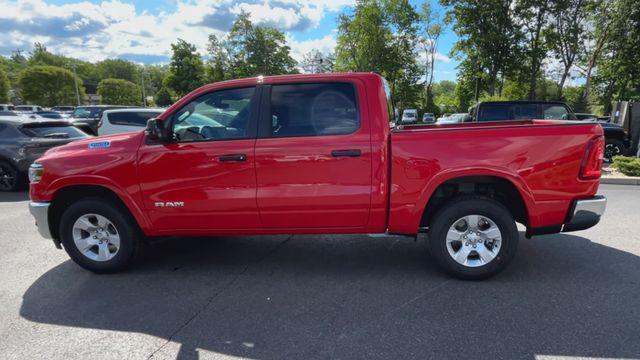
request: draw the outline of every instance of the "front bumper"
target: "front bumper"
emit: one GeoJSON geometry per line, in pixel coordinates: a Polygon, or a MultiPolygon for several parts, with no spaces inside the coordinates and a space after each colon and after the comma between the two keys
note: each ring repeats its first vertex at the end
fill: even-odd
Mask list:
{"type": "Polygon", "coordinates": [[[30,212],[35,219],[37,228],[42,237],[49,239],[53,238],[49,227],[48,214],[49,209],[51,202],[30,202],[29,207],[30,212]]]}
{"type": "Polygon", "coordinates": [[[599,195],[589,199],[578,200],[574,202],[570,215],[567,221],[563,226],[562,231],[566,232],[582,230],[590,228],[596,225],[605,211],[607,199],[603,196],[599,195]]]}

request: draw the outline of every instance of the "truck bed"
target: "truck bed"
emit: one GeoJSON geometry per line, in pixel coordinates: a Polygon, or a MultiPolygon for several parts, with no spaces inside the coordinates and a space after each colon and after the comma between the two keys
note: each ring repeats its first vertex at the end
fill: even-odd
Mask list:
{"type": "Polygon", "coordinates": [[[525,120],[527,121],[471,123],[444,125],[402,126],[391,131],[391,150],[392,156],[389,231],[397,233],[410,233],[420,226],[421,215],[430,197],[439,186],[451,179],[467,176],[479,176],[496,177],[510,181],[518,190],[528,209],[528,226],[536,229],[563,224],[573,200],[593,196],[598,188],[598,180],[579,180],[579,173],[589,139],[602,135],[603,131],[599,124],[564,121],[540,120],[525,120]],[[406,219],[415,219],[412,223],[406,219]]]}

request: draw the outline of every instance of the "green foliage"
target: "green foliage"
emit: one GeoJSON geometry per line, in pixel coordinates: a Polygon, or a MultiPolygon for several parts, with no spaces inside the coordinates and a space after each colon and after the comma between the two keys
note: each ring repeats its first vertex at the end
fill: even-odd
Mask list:
{"type": "Polygon", "coordinates": [[[630,176],[640,176],[640,158],[619,156],[613,157],[613,167],[620,171],[625,175],[630,176]]]}
{"type": "Polygon", "coordinates": [[[204,65],[199,53],[197,53],[195,45],[189,43],[179,38],[177,42],[171,45],[173,54],[170,62],[168,75],[165,79],[165,85],[172,89],[180,97],[205,84],[204,74],[205,76],[204,65]]]}
{"type": "Polygon", "coordinates": [[[53,106],[61,104],[76,104],[76,99],[74,81],[77,82],[81,100],[84,98],[84,88],[81,81],[70,71],[60,67],[44,65],[35,65],[27,68],[20,73],[19,82],[22,97],[26,102],[43,106],[53,106]]]}
{"type": "Polygon", "coordinates": [[[121,79],[136,83],[140,82],[139,69],[135,64],[126,60],[118,59],[107,59],[97,63],[96,65],[97,71],[101,79],[121,79]]]}
{"type": "Polygon", "coordinates": [[[339,17],[338,36],[336,50],[336,60],[335,71],[379,71],[389,82],[397,108],[415,107],[418,102],[420,88],[416,86],[420,73],[416,60],[415,46],[417,35],[416,21],[420,18],[414,7],[407,0],[366,0],[357,2],[353,14],[343,14],[339,17]]]}
{"type": "Polygon", "coordinates": [[[142,105],[142,94],[139,86],[129,81],[121,79],[104,79],[98,84],[97,91],[101,98],[101,104],[124,105],[142,105]]]}
{"type": "Polygon", "coordinates": [[[0,102],[5,103],[10,101],[9,93],[10,87],[10,83],[8,78],[6,74],[3,69],[0,68],[0,102]]]}
{"type": "Polygon", "coordinates": [[[210,34],[207,49],[209,57],[207,65],[207,80],[212,82],[235,78],[251,77],[261,75],[275,75],[297,73],[296,62],[290,55],[291,48],[286,44],[285,34],[273,27],[252,24],[247,13],[242,12],[238,16],[226,37],[222,39],[210,34]]]}
{"type": "Polygon", "coordinates": [[[162,87],[155,95],[154,99],[157,106],[159,106],[163,107],[171,105],[173,102],[173,97],[172,93],[170,89],[166,87],[162,87]]]}

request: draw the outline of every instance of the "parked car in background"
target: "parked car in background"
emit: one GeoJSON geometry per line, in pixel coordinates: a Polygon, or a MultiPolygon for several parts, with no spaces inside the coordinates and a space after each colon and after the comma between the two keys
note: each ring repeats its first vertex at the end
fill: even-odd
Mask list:
{"type": "Polygon", "coordinates": [[[64,121],[44,120],[33,120],[20,116],[0,116],[0,191],[16,191],[26,184],[27,174],[29,167],[35,160],[43,155],[45,151],[53,147],[66,144],[74,140],[85,139],[88,135],[64,121]]]}
{"type": "Polygon", "coordinates": [[[22,116],[14,111],[4,110],[0,110],[0,116],[12,116],[10,117],[17,116],[22,116]]]}
{"type": "Polygon", "coordinates": [[[126,106],[106,105],[93,105],[89,106],[77,106],[69,119],[73,124],[75,126],[81,129],[91,135],[98,135],[98,124],[105,110],[125,108],[130,108],[126,106]]]}
{"type": "Polygon", "coordinates": [[[577,120],[569,106],[562,102],[534,101],[491,101],[487,102],[480,102],[471,109],[470,114],[474,121],[480,122],[497,121],[530,120],[532,119],[551,120],[577,120]]]}
{"type": "Polygon", "coordinates": [[[438,120],[437,124],[441,125],[446,124],[457,124],[467,122],[469,122],[470,117],[468,113],[455,113],[445,117],[444,117],[438,120]]]}
{"type": "Polygon", "coordinates": [[[15,111],[19,113],[29,114],[33,113],[44,110],[41,106],[33,105],[16,105],[14,111],[15,111]]]}
{"type": "Polygon", "coordinates": [[[597,121],[597,115],[583,113],[575,114],[569,106],[563,102],[551,101],[499,101],[497,102],[481,102],[473,108],[471,113],[474,120],[479,122],[500,121],[527,120],[533,119],[556,120],[577,120],[598,122],[604,130],[605,142],[604,161],[611,162],[613,157],[617,155],[622,155],[628,153],[631,142],[630,138],[626,132],[620,125],[597,121]]]}
{"type": "Polygon", "coordinates": [[[612,162],[614,156],[625,155],[632,151],[631,148],[631,138],[621,125],[609,123],[610,117],[599,117],[593,114],[577,113],[575,115],[578,120],[583,121],[597,121],[604,129],[605,140],[606,144],[605,143],[604,160],[607,162],[612,162]]]}
{"type": "Polygon", "coordinates": [[[15,110],[15,106],[11,104],[0,104],[0,111],[13,111],[15,110]]]}
{"type": "Polygon", "coordinates": [[[166,109],[158,108],[130,108],[126,109],[116,109],[104,111],[98,125],[98,135],[105,135],[128,132],[135,131],[139,131],[145,128],[148,120],[158,116],[166,109]]]}
{"type": "Polygon", "coordinates": [[[426,124],[433,123],[437,120],[436,119],[435,114],[431,113],[424,113],[422,118],[422,122],[426,124]]]}
{"type": "Polygon", "coordinates": [[[402,115],[401,124],[413,124],[417,123],[418,119],[418,114],[417,109],[405,109],[402,115]]]}
{"type": "Polygon", "coordinates": [[[511,123],[458,124],[439,128],[430,124],[388,128],[393,113],[390,90],[383,77],[374,73],[333,73],[272,76],[219,82],[196,89],[147,124],[146,130],[75,142],[49,151],[32,166],[29,206],[41,234],[63,248],[78,265],[95,272],[114,272],[124,269],[134,258],[144,237],[264,234],[300,234],[389,233],[415,236],[421,232],[429,233],[428,244],[433,258],[452,275],[468,279],[486,278],[503,270],[514,257],[520,236],[515,222],[525,225],[527,236],[587,229],[598,223],[607,203],[605,197],[597,196],[604,144],[602,128],[595,123],[534,120],[511,123]],[[549,147],[559,144],[564,146],[549,152],[549,147]]]}

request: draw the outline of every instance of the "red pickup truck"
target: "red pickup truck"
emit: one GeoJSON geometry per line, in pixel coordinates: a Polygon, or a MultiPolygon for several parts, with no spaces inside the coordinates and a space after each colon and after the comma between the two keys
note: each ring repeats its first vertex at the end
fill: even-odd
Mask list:
{"type": "Polygon", "coordinates": [[[431,256],[451,275],[469,279],[485,278],[502,270],[514,256],[519,238],[516,222],[526,226],[526,236],[586,229],[598,223],[607,201],[597,194],[603,154],[603,129],[596,123],[539,120],[389,128],[393,110],[387,82],[374,72],[262,77],[213,83],[193,91],[149,123],[145,131],[81,140],[48,151],[30,168],[30,208],[40,233],[63,247],[77,264],[95,272],[111,272],[123,269],[135,257],[141,239],[153,237],[258,234],[307,234],[382,233],[411,235],[426,232],[431,256]]]}

